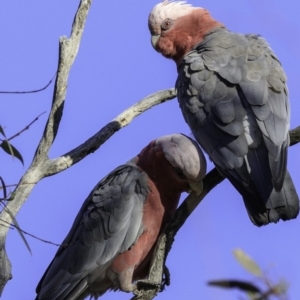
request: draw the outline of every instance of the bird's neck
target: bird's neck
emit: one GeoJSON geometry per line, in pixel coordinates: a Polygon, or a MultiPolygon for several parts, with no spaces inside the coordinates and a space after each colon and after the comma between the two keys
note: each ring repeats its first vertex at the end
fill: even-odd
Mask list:
{"type": "Polygon", "coordinates": [[[219,28],[225,28],[223,24],[217,21],[211,16],[207,10],[203,9],[199,9],[194,11],[190,14],[181,18],[176,25],[178,29],[178,33],[182,35],[181,38],[175,40],[174,46],[175,46],[177,51],[172,59],[174,60],[177,66],[180,64],[184,56],[193,49],[195,45],[199,44],[204,38],[207,33],[214,29],[219,28]]]}
{"type": "Polygon", "coordinates": [[[173,214],[177,207],[181,193],[182,192],[187,189],[187,184],[178,180],[174,175],[171,166],[164,157],[163,153],[159,153],[159,151],[154,150],[154,147],[148,146],[142,150],[142,152],[138,155],[135,163],[139,167],[146,172],[150,180],[149,184],[153,187],[149,189],[151,189],[152,193],[158,193],[160,201],[165,211],[163,219],[169,218],[173,214]]]}
{"type": "Polygon", "coordinates": [[[136,161],[136,165],[146,172],[151,181],[153,181],[161,194],[169,195],[179,195],[188,188],[187,183],[178,179],[175,175],[173,168],[170,164],[165,157],[163,152],[159,149],[155,149],[154,142],[151,142],[149,146],[145,147],[137,157],[136,161]]]}

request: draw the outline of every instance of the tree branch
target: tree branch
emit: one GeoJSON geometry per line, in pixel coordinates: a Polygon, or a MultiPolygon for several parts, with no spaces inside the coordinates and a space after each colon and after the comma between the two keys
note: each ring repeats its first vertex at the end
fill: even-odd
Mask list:
{"type": "MultiPolygon", "coordinates": [[[[177,233],[191,214],[195,209],[211,190],[224,180],[215,167],[205,177],[203,181],[203,192],[198,196],[194,193],[189,194],[176,211],[170,222],[166,226],[158,241],[152,260],[149,273],[148,280],[149,284],[143,284],[147,281],[142,281],[141,285],[138,284],[138,289],[135,293],[135,296],[130,300],[150,300],[156,297],[161,288],[164,272],[165,262],[173,244],[177,233]]],[[[294,145],[300,142],[300,126],[289,131],[291,141],[290,146],[294,145]]]]}
{"type": "MultiPolygon", "coordinates": [[[[31,165],[26,172],[18,184],[15,190],[12,194],[9,203],[6,205],[15,217],[19,210],[25,202],[35,185],[42,179],[48,176],[53,175],[66,169],[80,161],[88,155],[94,152],[116,132],[130,123],[133,119],[154,106],[176,97],[175,89],[163,90],[148,96],[123,112],[94,135],[78,147],[70,151],[62,156],[52,160],[48,159],[48,153],[57,133],[62,115],[63,107],[65,99],[68,76],[72,65],[78,51],[80,40],[83,30],[86,17],[91,4],[91,0],[82,0],[79,7],[73,23],[72,33],[70,38],[62,37],[60,40],[59,63],[57,76],[54,91],[52,107],[42,138],[38,146],[31,165]]],[[[9,227],[5,226],[0,226],[0,269],[6,268],[11,265],[6,261],[7,257],[5,250],[5,240],[9,227]]],[[[7,281],[11,279],[10,270],[7,269],[7,274],[0,272],[0,296],[7,281]]],[[[0,223],[11,223],[11,217],[3,210],[0,215],[0,223]]]]}
{"type": "MultiPolygon", "coordinates": [[[[81,0],[76,14],[74,19],[70,39],[61,36],[59,44],[59,60],[58,69],[54,91],[51,111],[41,140],[38,146],[32,162],[30,166],[20,181],[14,192],[12,193],[11,198],[7,205],[8,210],[15,216],[26,200],[35,184],[44,177],[43,166],[48,159],[48,153],[57,133],[62,115],[63,107],[66,95],[68,76],[72,65],[76,57],[79,47],[85,23],[91,4],[91,0],[81,0]]],[[[4,226],[0,226],[0,296],[8,280],[12,278],[11,271],[11,265],[8,259],[5,249],[5,244],[8,227],[4,226]]],[[[10,215],[3,209],[0,214],[0,225],[4,224],[2,221],[10,223],[12,222],[10,215]]]]}
{"type": "Polygon", "coordinates": [[[176,92],[174,88],[170,89],[157,92],[148,96],[127,109],[97,132],[96,134],[84,142],[84,143],[72,150],[62,156],[47,162],[47,176],[53,175],[62,171],[77,163],[90,154],[94,152],[103,144],[115,133],[122,128],[128,125],[133,119],[137,117],[144,112],[157,105],[163,103],[176,97],[176,92]]]}
{"type": "Polygon", "coordinates": [[[52,105],[51,111],[45,129],[44,133],[37,150],[34,160],[39,160],[39,155],[46,156],[56,136],[61,119],[67,90],[67,84],[70,70],[77,55],[86,20],[91,4],[91,0],[81,0],[76,14],[73,23],[70,38],[63,36],[60,38],[59,45],[59,56],[57,76],[55,84],[52,105]]]}
{"type": "MultiPolygon", "coordinates": [[[[7,205],[7,209],[15,216],[27,199],[35,185],[43,178],[60,172],[70,167],[95,151],[116,132],[130,123],[133,119],[154,106],[176,97],[175,89],[164,90],[153,94],[143,99],[123,112],[93,136],[76,148],[62,156],[52,160],[48,158],[48,153],[58,131],[59,125],[61,120],[66,93],[69,73],[78,51],[81,37],[84,29],[84,25],[91,5],[91,0],[81,0],[74,20],[70,38],[61,37],[59,44],[59,60],[57,76],[55,84],[53,97],[52,106],[43,135],[38,146],[31,165],[23,176],[12,194],[7,205]]],[[[5,249],[5,244],[6,236],[10,227],[6,226],[0,226],[0,296],[8,280],[12,278],[11,273],[11,265],[8,259],[5,249]]],[[[10,224],[12,220],[9,214],[3,210],[0,214],[0,225],[10,224]]]]}

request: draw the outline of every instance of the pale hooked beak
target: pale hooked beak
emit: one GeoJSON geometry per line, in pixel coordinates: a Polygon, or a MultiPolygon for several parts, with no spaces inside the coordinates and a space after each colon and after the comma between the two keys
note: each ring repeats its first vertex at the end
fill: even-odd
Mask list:
{"type": "Polygon", "coordinates": [[[152,35],[151,38],[151,43],[154,49],[156,49],[156,46],[160,37],[159,33],[158,35],[152,35]]]}
{"type": "Polygon", "coordinates": [[[200,182],[189,181],[189,185],[192,191],[196,193],[197,196],[200,195],[203,189],[203,183],[202,181],[200,182]]]}

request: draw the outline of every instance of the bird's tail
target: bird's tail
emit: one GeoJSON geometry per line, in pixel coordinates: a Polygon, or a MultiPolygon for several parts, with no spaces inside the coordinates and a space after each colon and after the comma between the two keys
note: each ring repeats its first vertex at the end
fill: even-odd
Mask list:
{"type": "MultiPolygon", "coordinates": [[[[286,173],[283,184],[282,189],[278,192],[273,188],[270,193],[268,199],[262,199],[259,194],[253,200],[253,197],[244,197],[244,202],[248,212],[250,218],[253,223],[258,226],[265,225],[269,223],[276,223],[281,219],[285,221],[291,219],[296,218],[299,212],[299,198],[296,191],[294,184],[288,171],[286,173]]],[[[255,189],[254,185],[252,191],[254,191],[255,189]]]]}

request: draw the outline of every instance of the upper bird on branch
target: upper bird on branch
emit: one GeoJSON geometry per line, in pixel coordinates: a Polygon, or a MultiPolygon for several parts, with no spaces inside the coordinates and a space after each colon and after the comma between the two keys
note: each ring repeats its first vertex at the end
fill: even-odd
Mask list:
{"type": "Polygon", "coordinates": [[[184,1],[164,1],[155,6],[149,16],[148,22],[153,47],[164,56],[175,61],[178,71],[178,76],[176,84],[178,100],[184,117],[198,142],[210,157],[221,174],[229,180],[242,196],[250,218],[253,223],[259,226],[274,222],[295,218],[299,211],[299,199],[291,178],[287,169],[287,149],[289,145],[290,108],[286,83],[286,76],[278,59],[266,41],[258,35],[246,35],[230,32],[224,25],[213,18],[208,11],[200,7],[194,7],[184,1]]]}
{"type": "Polygon", "coordinates": [[[176,209],[182,192],[192,190],[200,194],[202,187],[202,179],[206,172],[206,162],[203,154],[196,142],[181,134],[174,134],[159,138],[153,141],[140,152],[137,156],[127,163],[118,167],[99,182],[89,195],[83,204],[69,232],[39,283],[36,290],[37,294],[36,300],[84,300],[88,295],[97,298],[109,290],[120,290],[128,292],[134,291],[136,287],[134,281],[147,277],[151,259],[158,237],[167,221],[171,218],[176,209]]]}

